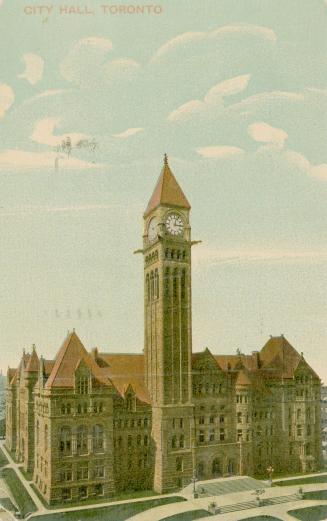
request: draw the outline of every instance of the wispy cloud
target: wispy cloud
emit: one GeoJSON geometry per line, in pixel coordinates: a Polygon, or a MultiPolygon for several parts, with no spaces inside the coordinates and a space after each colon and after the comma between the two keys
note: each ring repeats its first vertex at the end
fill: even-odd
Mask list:
{"type": "Polygon", "coordinates": [[[54,169],[55,165],[64,170],[86,170],[103,168],[105,165],[83,161],[73,157],[68,157],[63,154],[57,154],[54,152],[45,152],[41,153],[15,149],[10,149],[0,153],[0,168],[2,171],[9,170],[27,171],[33,169],[54,169]]]}
{"type": "Polygon", "coordinates": [[[123,139],[125,139],[142,131],[144,131],[144,128],[140,127],[136,127],[134,128],[129,128],[123,132],[122,132],[118,134],[113,134],[113,137],[123,139]]]}
{"type": "Polygon", "coordinates": [[[24,105],[32,102],[38,99],[47,98],[54,96],[58,96],[67,93],[74,92],[74,89],[50,89],[45,91],[44,91],[23,101],[22,105],[24,105]]]}
{"type": "Polygon", "coordinates": [[[18,78],[22,79],[26,79],[31,85],[35,85],[37,83],[42,79],[43,75],[44,65],[44,61],[38,54],[28,53],[23,55],[22,59],[25,64],[25,68],[24,72],[18,75],[18,78]]]}
{"type": "Polygon", "coordinates": [[[53,117],[47,118],[36,121],[31,138],[35,142],[46,145],[54,147],[62,143],[64,139],[68,136],[70,137],[71,143],[73,146],[81,140],[90,138],[89,136],[81,133],[68,132],[64,134],[60,135],[54,135],[53,133],[56,127],[58,127],[60,123],[60,118],[53,117]]]}
{"type": "Polygon", "coordinates": [[[288,134],[282,129],[274,127],[266,123],[261,121],[262,122],[255,122],[248,126],[248,133],[255,141],[267,143],[272,143],[281,147],[283,147],[285,141],[288,137],[288,134]]]}
{"type": "Polygon", "coordinates": [[[238,147],[228,146],[208,146],[206,147],[200,147],[196,149],[198,154],[205,158],[228,159],[236,157],[244,154],[244,150],[238,147]]]}
{"type": "Polygon", "coordinates": [[[289,164],[295,166],[302,171],[308,175],[313,177],[319,180],[327,181],[327,164],[325,163],[314,165],[303,155],[295,151],[291,150],[287,150],[283,153],[285,158],[289,164]]]}
{"type": "Polygon", "coordinates": [[[14,93],[12,89],[9,85],[2,83],[4,84],[0,84],[0,118],[2,118],[7,110],[10,108],[14,101],[15,97],[14,93]]]}
{"type": "Polygon", "coordinates": [[[239,93],[246,89],[250,80],[250,74],[246,74],[231,78],[218,83],[210,89],[205,95],[203,100],[191,100],[180,106],[169,114],[167,119],[172,122],[183,120],[197,113],[206,113],[210,114],[212,109],[217,106],[223,106],[223,98],[229,96],[239,93]]]}
{"type": "Polygon", "coordinates": [[[272,29],[264,26],[260,26],[249,24],[232,24],[217,28],[216,30],[209,32],[188,32],[180,34],[169,40],[157,50],[150,62],[156,62],[165,56],[174,51],[203,40],[216,40],[237,35],[243,36],[241,35],[256,37],[270,42],[275,43],[277,39],[276,35],[272,29]]]}

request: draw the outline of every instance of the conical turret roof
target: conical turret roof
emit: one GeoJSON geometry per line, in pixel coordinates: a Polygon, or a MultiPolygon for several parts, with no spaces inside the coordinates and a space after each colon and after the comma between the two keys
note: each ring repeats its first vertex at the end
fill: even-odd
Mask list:
{"type": "Polygon", "coordinates": [[[174,206],[183,208],[190,209],[190,205],[187,199],[178,183],[169,166],[167,156],[165,153],[163,167],[154,191],[150,199],[144,215],[147,216],[149,213],[160,205],[174,206]]]}

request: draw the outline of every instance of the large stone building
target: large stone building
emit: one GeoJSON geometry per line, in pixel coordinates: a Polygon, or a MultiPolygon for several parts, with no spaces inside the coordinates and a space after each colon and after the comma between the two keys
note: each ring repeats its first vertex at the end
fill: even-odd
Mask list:
{"type": "Polygon", "coordinates": [[[153,488],[159,492],[171,491],[189,483],[194,475],[198,480],[233,474],[264,474],[271,464],[277,472],[313,471],[319,468],[321,456],[320,429],[320,380],[305,360],[283,336],[271,337],[260,351],[254,351],[250,354],[216,355],[208,349],[192,354],[191,295],[191,248],[190,205],[172,173],[165,158],[163,169],[144,215],[143,247],[140,251],[144,257],[144,354],[109,354],[100,352],[97,348],[87,351],[74,331],[69,333],[54,360],[39,358],[34,347],[29,355],[24,352],[18,368],[8,370],[6,417],[7,422],[6,445],[16,459],[32,477],[36,487],[48,503],[82,500],[88,497],[113,495],[124,490],[153,488]]]}

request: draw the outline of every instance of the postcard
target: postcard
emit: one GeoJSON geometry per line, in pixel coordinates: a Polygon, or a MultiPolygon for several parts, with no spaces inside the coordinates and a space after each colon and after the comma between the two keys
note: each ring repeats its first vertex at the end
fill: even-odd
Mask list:
{"type": "Polygon", "coordinates": [[[33,519],[40,521],[189,521],[197,519],[239,520],[321,520],[327,518],[327,372],[326,355],[327,333],[327,154],[327,0],[160,0],[152,2],[91,0],[77,1],[0,0],[0,262],[1,272],[0,315],[0,520],[33,519]]]}

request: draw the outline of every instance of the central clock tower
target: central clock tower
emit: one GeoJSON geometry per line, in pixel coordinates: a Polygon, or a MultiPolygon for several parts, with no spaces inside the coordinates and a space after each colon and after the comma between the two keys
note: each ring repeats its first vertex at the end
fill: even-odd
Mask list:
{"type": "Polygon", "coordinates": [[[155,445],[156,455],[154,486],[158,492],[166,492],[189,482],[192,476],[192,457],[193,407],[191,401],[191,363],[192,343],[191,320],[191,229],[189,221],[190,205],[170,169],[166,154],[163,167],[158,181],[144,215],[143,251],[144,259],[144,336],[145,378],[153,409],[153,437],[155,445]],[[179,440],[177,446],[173,441],[173,437],[179,440]]]}

